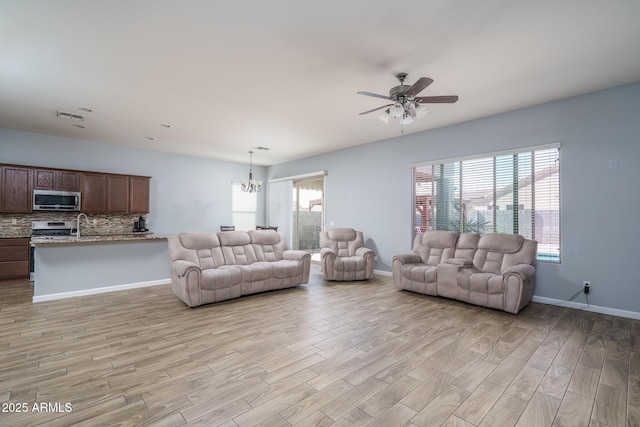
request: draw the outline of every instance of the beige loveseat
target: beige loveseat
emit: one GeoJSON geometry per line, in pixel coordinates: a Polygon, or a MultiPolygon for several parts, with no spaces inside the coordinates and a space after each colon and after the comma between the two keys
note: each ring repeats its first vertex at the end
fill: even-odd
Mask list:
{"type": "Polygon", "coordinates": [[[486,234],[482,235],[444,231],[429,231],[417,235],[414,242],[413,252],[409,254],[397,255],[393,258],[393,278],[397,288],[429,295],[446,297],[486,307],[497,309],[516,314],[529,303],[533,295],[535,284],[535,269],[537,242],[518,235],[498,234],[486,234]]]}
{"type": "Polygon", "coordinates": [[[172,285],[174,293],[190,307],[236,298],[245,295],[279,289],[294,287],[308,282],[310,269],[310,254],[304,251],[288,250],[282,235],[273,230],[256,230],[247,232],[243,231],[207,232],[186,232],[168,238],[172,285]]]}
{"type": "Polygon", "coordinates": [[[319,233],[319,240],[321,251],[321,263],[323,276],[326,280],[335,281],[344,281],[367,280],[372,278],[375,260],[375,254],[373,250],[365,247],[363,233],[350,228],[335,228],[319,233]]]}

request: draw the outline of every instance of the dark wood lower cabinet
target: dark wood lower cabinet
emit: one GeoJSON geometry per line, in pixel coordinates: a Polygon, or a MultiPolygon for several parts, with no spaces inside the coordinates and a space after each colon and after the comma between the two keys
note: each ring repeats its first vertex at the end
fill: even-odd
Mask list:
{"type": "Polygon", "coordinates": [[[0,241],[0,279],[23,278],[28,278],[30,274],[29,264],[30,238],[2,238],[0,241]]]}

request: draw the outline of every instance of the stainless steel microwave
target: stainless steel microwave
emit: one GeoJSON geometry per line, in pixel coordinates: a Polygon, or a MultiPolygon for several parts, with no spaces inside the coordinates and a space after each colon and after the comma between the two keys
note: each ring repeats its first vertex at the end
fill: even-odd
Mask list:
{"type": "Polygon", "coordinates": [[[33,195],[33,211],[80,211],[81,201],[81,192],[73,192],[49,190],[34,190],[33,195]]]}

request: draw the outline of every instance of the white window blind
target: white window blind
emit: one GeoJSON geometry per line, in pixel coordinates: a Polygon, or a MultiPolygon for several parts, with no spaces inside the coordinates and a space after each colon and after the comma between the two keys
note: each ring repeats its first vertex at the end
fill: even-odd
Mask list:
{"type": "Polygon", "coordinates": [[[412,239],[417,233],[429,230],[446,230],[475,233],[499,233],[518,234],[538,241],[538,260],[560,262],[560,144],[553,144],[524,151],[504,152],[474,158],[454,159],[417,165],[412,168],[414,196],[413,200],[412,239]]]}

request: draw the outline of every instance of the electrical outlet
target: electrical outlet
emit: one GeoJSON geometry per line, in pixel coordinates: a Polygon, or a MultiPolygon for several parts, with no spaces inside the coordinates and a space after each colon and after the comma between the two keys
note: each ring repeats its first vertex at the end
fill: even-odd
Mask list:
{"type": "Polygon", "coordinates": [[[583,281],[583,290],[584,294],[589,294],[591,285],[591,282],[589,281],[583,281]]]}
{"type": "Polygon", "coordinates": [[[17,225],[17,219],[13,218],[11,221],[12,226],[13,225],[17,225]]]}
{"type": "Polygon", "coordinates": [[[97,219],[94,218],[93,221],[93,225],[97,225],[97,219]]]}

